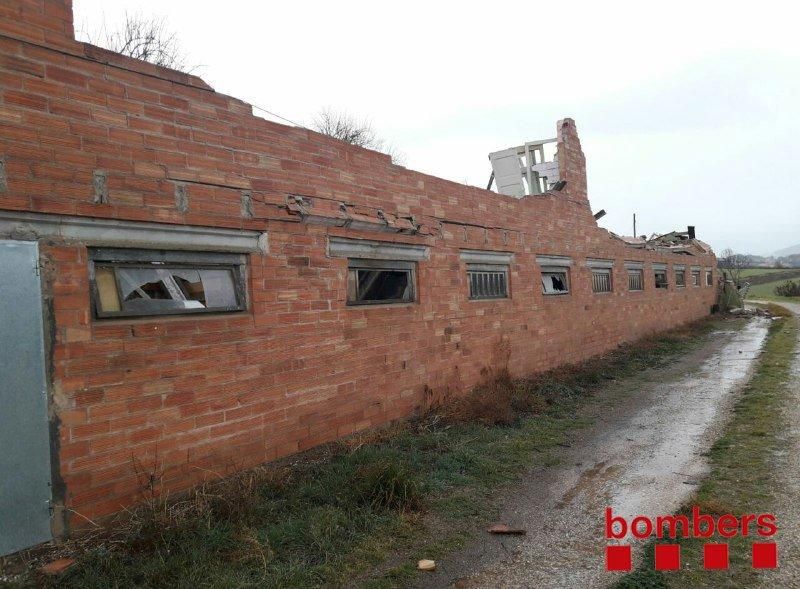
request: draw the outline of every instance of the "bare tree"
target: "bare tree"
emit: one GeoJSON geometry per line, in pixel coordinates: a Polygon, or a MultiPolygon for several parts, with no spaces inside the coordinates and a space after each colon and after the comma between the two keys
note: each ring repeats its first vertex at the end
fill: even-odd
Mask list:
{"type": "Polygon", "coordinates": [[[95,34],[87,34],[89,42],[106,48],[112,51],[161,66],[187,73],[195,68],[186,67],[185,58],[176,34],[168,29],[163,19],[143,16],[139,14],[134,15],[126,14],[124,25],[119,29],[109,32],[104,24],[101,31],[95,34]]]}
{"type": "Polygon", "coordinates": [[[740,286],[741,272],[748,265],[748,256],[735,253],[732,249],[728,248],[721,252],[720,258],[718,260],[718,264],[720,268],[725,270],[736,285],[740,286]]]}
{"type": "Polygon", "coordinates": [[[370,149],[389,155],[394,163],[402,165],[406,157],[392,145],[380,138],[374,130],[370,121],[366,119],[359,119],[345,112],[338,112],[325,107],[315,118],[313,122],[313,128],[321,133],[353,145],[370,149]]]}

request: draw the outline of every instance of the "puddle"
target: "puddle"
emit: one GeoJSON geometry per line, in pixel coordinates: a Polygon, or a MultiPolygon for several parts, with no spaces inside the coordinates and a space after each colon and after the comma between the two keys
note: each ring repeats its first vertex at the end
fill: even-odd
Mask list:
{"type": "Polygon", "coordinates": [[[720,424],[722,412],[729,407],[732,392],[745,382],[766,336],[769,323],[765,319],[751,322],[728,343],[706,360],[698,371],[676,381],[658,385],[655,392],[660,401],[636,414],[631,420],[628,428],[621,431],[622,441],[609,439],[606,462],[624,464],[621,474],[609,482],[603,495],[615,512],[625,516],[666,514],[676,509],[693,491],[693,486],[705,474],[707,466],[702,454],[713,443],[713,434],[720,424]],[[637,446],[637,451],[632,452],[631,445],[637,446]]]}

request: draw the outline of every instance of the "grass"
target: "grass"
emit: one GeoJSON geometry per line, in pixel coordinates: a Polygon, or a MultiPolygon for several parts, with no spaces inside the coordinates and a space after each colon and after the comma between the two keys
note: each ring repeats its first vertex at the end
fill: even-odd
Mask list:
{"type": "Polygon", "coordinates": [[[742,268],[740,275],[743,278],[754,276],[760,276],[777,273],[781,273],[792,269],[782,268],[742,268]]]}
{"type": "Polygon", "coordinates": [[[800,303],[800,297],[785,297],[776,295],[774,292],[775,287],[785,283],[787,280],[781,280],[779,281],[756,285],[752,285],[747,295],[747,299],[760,299],[779,303],[782,302],[791,302],[800,303]]]}
{"type": "MultiPolygon", "coordinates": [[[[692,505],[698,505],[701,512],[718,516],[724,514],[769,513],[772,503],[775,480],[773,456],[780,447],[780,433],[785,426],[781,417],[783,405],[786,401],[786,384],[791,377],[791,368],[797,344],[798,324],[783,308],[770,304],[770,311],[785,317],[772,324],[755,373],[743,390],[734,407],[732,417],[723,435],[713,446],[708,454],[711,472],[699,487],[695,497],[680,512],[690,514],[692,505]]],[[[758,585],[758,575],[750,566],[750,545],[753,537],[725,539],[715,535],[709,540],[680,539],[682,570],[668,573],[654,571],[652,543],[647,545],[643,565],[617,582],[616,589],[636,589],[670,587],[745,587],[758,585]],[[729,542],[730,568],[725,571],[704,571],[702,564],[702,545],[706,542],[729,542]]]]}
{"type": "Polygon", "coordinates": [[[512,484],[529,468],[557,464],[556,447],[567,440],[568,433],[588,424],[579,411],[607,381],[639,374],[644,369],[661,366],[703,340],[699,336],[713,329],[716,320],[707,320],[621,347],[602,357],[526,379],[512,380],[504,373],[488,375],[486,383],[465,397],[442,402],[418,419],[335,443],[277,465],[264,466],[197,489],[191,494],[170,500],[156,498],[119,521],[107,534],[75,552],[77,563],[58,579],[46,579],[30,569],[6,585],[96,588],[117,587],[304,587],[354,585],[376,588],[404,586],[413,578],[418,558],[438,558],[464,543],[478,526],[496,513],[499,490],[512,484]]]}

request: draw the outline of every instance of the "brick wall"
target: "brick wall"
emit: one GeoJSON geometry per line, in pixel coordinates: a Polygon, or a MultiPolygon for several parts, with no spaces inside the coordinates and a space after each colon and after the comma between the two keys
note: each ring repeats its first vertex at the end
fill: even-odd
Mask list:
{"type": "Polygon", "coordinates": [[[464,390],[480,380],[483,367],[506,365],[514,375],[523,375],[605,352],[623,342],[704,316],[716,299],[714,287],[657,290],[647,266],[644,292],[628,292],[624,260],[715,266],[714,257],[697,248],[694,257],[632,249],[596,225],[587,200],[584,158],[573,121],[558,122],[560,174],[568,183],[562,192],[518,199],[442,180],[393,165],[387,156],[341,143],[316,133],[254,118],[247,103],[214,92],[199,78],[143,64],[72,40],[68,1],[12,1],[0,10],[0,155],[5,162],[7,188],[0,195],[1,210],[267,231],[269,253],[248,255],[248,311],[222,315],[97,321],[91,317],[86,243],[49,239],[41,240],[45,290],[52,304],[52,412],[58,435],[58,465],[73,522],[109,514],[137,500],[154,472],[162,489],[182,490],[208,477],[239,470],[411,414],[421,402],[424,387],[464,390]],[[417,265],[418,303],[398,306],[346,307],[346,260],[326,255],[329,235],[428,245],[431,258],[417,265]],[[508,300],[470,301],[461,248],[513,252],[508,300]],[[542,295],[536,255],[564,255],[573,258],[571,295],[550,298],[542,295]],[[592,294],[586,257],[614,259],[614,293],[592,294]],[[364,221],[364,231],[304,222],[291,197],[299,195],[322,220],[344,215],[364,221]],[[93,174],[100,170],[107,176],[107,203],[94,203],[93,174]],[[175,184],[185,185],[189,210],[176,207],[175,184]],[[413,235],[389,231],[381,216],[400,227],[417,226],[413,235]],[[252,216],[242,213],[242,190],[252,193],[252,216]],[[11,23],[21,13],[23,25],[11,23]]]}

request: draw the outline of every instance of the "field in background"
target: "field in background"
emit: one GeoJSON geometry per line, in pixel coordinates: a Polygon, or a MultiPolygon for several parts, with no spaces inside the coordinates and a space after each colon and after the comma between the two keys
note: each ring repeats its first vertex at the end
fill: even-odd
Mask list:
{"type": "Polygon", "coordinates": [[[784,297],[776,295],[774,292],[775,287],[784,283],[788,280],[800,280],[800,268],[746,268],[741,271],[741,279],[750,281],[751,285],[746,298],[749,300],[758,299],[779,302],[800,302],[800,297],[784,297]],[[766,281],[771,275],[776,275],[776,280],[772,281],[766,281]]]}

